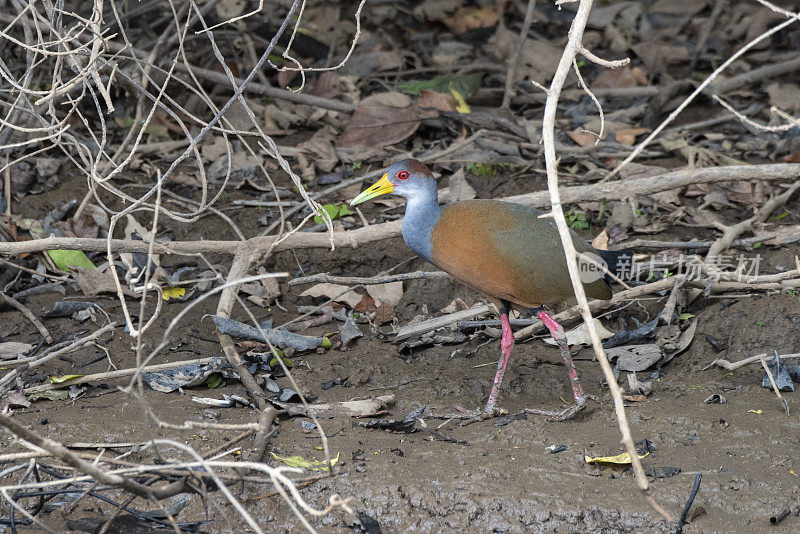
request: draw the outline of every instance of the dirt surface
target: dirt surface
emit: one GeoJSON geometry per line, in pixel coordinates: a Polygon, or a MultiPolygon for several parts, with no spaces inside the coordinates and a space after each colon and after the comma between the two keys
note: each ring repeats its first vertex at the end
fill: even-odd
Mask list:
{"type": "MultiPolygon", "coordinates": [[[[321,419],[333,454],[340,458],[334,476],[314,482],[300,491],[313,504],[323,507],[332,492],[350,498],[361,519],[335,513],[316,521],[322,532],[369,531],[370,517],[386,532],[587,532],[669,532],[675,528],[659,517],[639,494],[629,470],[586,465],[583,454],[607,456],[622,452],[612,406],[598,365],[585,350],[577,354],[577,369],[587,391],[602,398],[569,422],[553,423],[531,415],[514,416],[463,426],[448,424],[438,437],[424,430],[405,435],[363,428],[350,418],[321,419]],[[564,444],[565,451],[552,455],[546,447],[564,444]]],[[[647,438],[655,448],[643,463],[648,468],[678,468],[679,475],[652,480],[652,496],[677,518],[698,472],[704,476],[694,508],[706,511],[686,526],[684,532],[752,532],[770,528],[779,533],[800,529],[800,519],[793,515],[771,528],[769,518],[798,502],[798,406],[793,393],[784,393],[792,413],[788,418],[771,390],[760,386],[763,370],[756,364],[730,373],[720,369],[700,370],[718,356],[733,361],[774,348],[784,354],[800,350],[800,305],[796,296],[747,294],[722,298],[698,298],[686,309],[698,319],[698,332],[688,350],[665,365],[646,401],[630,403],[627,412],[637,440],[647,438]],[[719,354],[704,338],[705,333],[728,342],[729,348],[719,354]],[[726,404],[703,404],[712,393],[725,396],[726,404]]],[[[294,375],[303,390],[323,403],[390,393],[397,397],[389,415],[399,419],[415,408],[427,406],[423,419],[430,428],[442,423],[430,415],[452,412],[455,406],[480,407],[488,395],[500,344],[482,336],[458,345],[428,346],[402,352],[390,337],[361,325],[366,334],[347,349],[296,354],[294,375]],[[338,378],[345,384],[322,390],[322,384],[338,378]]],[[[115,389],[126,382],[111,380],[70,402],[38,401],[31,408],[15,410],[15,420],[63,443],[84,442],[141,442],[157,436],[181,439],[203,453],[225,443],[233,434],[217,431],[179,431],[159,429],[146,422],[134,400],[115,389]]],[[[512,415],[528,407],[556,409],[571,396],[558,351],[538,340],[517,344],[499,402],[512,415]]],[[[412,257],[399,238],[366,248],[355,258],[350,251],[284,253],[268,261],[267,269],[311,272],[332,271],[370,274],[412,257]]],[[[245,394],[241,384],[231,380],[221,389],[194,388],[182,395],[148,391],[145,399],[160,419],[179,425],[184,421],[249,422],[255,417],[252,410],[204,408],[190,401],[191,395],[245,394]]],[[[403,323],[424,309],[437,310],[459,296],[468,304],[480,301],[481,296],[449,280],[410,281],[397,313],[403,323]]],[[[202,317],[215,309],[208,303],[192,310],[161,362],[221,354],[210,319],[202,317]]],[[[268,485],[236,487],[236,493],[269,531],[294,531],[297,523],[287,506],[274,497],[260,498],[273,491],[268,485]]],[[[302,418],[282,418],[270,449],[280,455],[320,456],[318,434],[301,427],[302,418]]],[[[83,366],[101,352],[93,346],[53,362],[25,380],[37,384],[51,374],[104,372],[109,366],[105,359],[83,366]]],[[[90,529],[111,507],[98,501],[83,500],[67,518],[57,510],[44,517],[55,528],[90,529]]],[[[0,337],[9,340],[35,340],[37,332],[14,311],[0,310],[0,337]]],[[[225,521],[219,510],[205,509],[201,498],[193,497],[179,519],[204,521],[201,531],[216,532],[225,521]]],[[[646,320],[660,311],[664,299],[649,299],[604,319],[610,328],[619,329],[625,316],[646,320]]],[[[118,369],[136,364],[128,337],[119,331],[103,342],[118,369]]],[[[283,286],[282,310],[263,310],[258,320],[274,317],[277,323],[295,316],[294,306],[311,300],[297,297],[299,290],[283,286]]],[[[44,319],[56,340],[83,327],[68,319],[44,319]]],[[[39,197],[18,208],[47,211],[49,203],[70,194],[69,187],[39,197]]],[[[40,317],[58,300],[49,294],[30,298],[26,304],[40,317]]],[[[225,229],[211,218],[197,229],[210,239],[224,238],[225,229]]],[[[108,314],[119,316],[119,302],[111,298],[98,298],[108,314]]],[[[166,303],[166,319],[183,309],[179,303],[166,303]]],[[[156,327],[147,337],[150,344],[157,343],[164,329],[156,327]]],[[[791,251],[773,250],[766,253],[773,263],[791,251]]],[[[5,436],[3,452],[22,451],[5,436]]],[[[250,214],[236,213],[238,223],[246,229],[250,214]]],[[[330,324],[307,332],[320,335],[336,328],[330,324]]],[[[423,267],[417,258],[407,268],[423,267]]]]}
{"type": "MultiPolygon", "coordinates": [[[[108,219],[139,199],[155,202],[157,177],[164,180],[156,238],[163,241],[238,240],[234,225],[244,237],[324,230],[300,193],[316,195],[339,232],[400,219],[403,200],[387,195],[349,211],[348,202],[393,162],[411,156],[427,161],[451,199],[498,198],[546,189],[543,133],[545,86],[551,83],[575,17],[576,2],[441,1],[293,2],[301,11],[287,12],[289,2],[202,1],[202,15],[191,2],[109,0],[105,2],[0,2],[2,75],[0,141],[0,247],[59,233],[89,240],[108,235],[108,219]],[[253,80],[213,129],[209,125],[234,92],[225,73],[253,80]],[[198,204],[202,213],[195,222],[181,219],[198,204]],[[81,217],[74,214],[84,197],[90,201],[81,217]]],[[[800,532],[800,393],[783,392],[789,414],[771,388],[762,387],[764,370],[758,361],[731,372],[708,364],[719,358],[733,362],[756,355],[800,353],[800,280],[712,290],[678,302],[664,333],[696,330],[690,344],[666,364],[637,373],[653,391],[628,397],[627,414],[635,441],[649,440],[651,451],[643,460],[654,500],[673,517],[667,522],[641,494],[628,467],[590,464],[585,458],[623,453],[611,398],[592,350],[572,347],[584,390],[599,398],[571,420],[556,423],[525,413],[525,407],[559,411],[573,399],[560,352],[538,336],[517,344],[498,399],[505,416],[462,426],[445,415],[486,405],[500,351],[498,328],[445,329],[431,343],[395,342],[396,329],[443,314],[443,309],[486,303],[486,298],[449,278],[404,281],[401,301],[381,310],[347,304],[363,335],[342,348],[339,320],[303,329],[302,335],[327,336],[331,346],[286,354],[299,389],[312,401],[325,404],[391,394],[394,403],[374,417],[319,416],[335,466],[327,478],[309,470],[293,476],[302,497],[319,510],[338,494],[354,509],[307,518],[323,533],[554,532],[673,532],[698,474],[703,478],[683,533],[800,532]],[[424,409],[408,434],[364,427],[377,419],[399,419],[424,409]]],[[[585,52],[566,81],[554,127],[560,187],[632,180],[680,170],[697,177],[706,166],[759,170],[742,182],[696,182],[676,190],[564,205],[570,224],[589,240],[624,248],[634,240],[717,241],[725,229],[753,217],[799,175],[752,165],[800,162],[800,79],[796,62],[800,31],[778,9],[753,0],[596,2],[581,40],[585,52]],[[609,175],[660,126],[665,128],[617,175],[609,175]],[[593,55],[630,64],[611,70],[594,62],[593,55]],[[719,96],[750,121],[746,126],[710,95],[719,96]],[[674,122],[664,122],[688,99],[694,99],[674,122]]],[[[225,450],[231,462],[249,458],[254,441],[235,430],[185,423],[254,424],[260,415],[253,407],[208,407],[192,398],[250,394],[235,376],[166,394],[143,386],[141,399],[126,378],[104,379],[73,389],[72,398],[32,402],[1,382],[19,363],[0,360],[0,409],[10,420],[64,445],[101,468],[160,466],[165,478],[130,477],[160,487],[188,475],[173,466],[191,457],[174,446],[151,446],[155,437],[175,440],[207,456],[225,450]]],[[[108,533],[175,532],[166,521],[156,527],[135,517],[169,506],[185,532],[252,532],[243,515],[204,471],[191,472],[192,491],[158,502],[71,479],[77,472],[49,454],[32,461],[20,440],[4,427],[0,431],[0,534],[45,532],[6,507],[13,498],[53,532],[96,532],[117,513],[108,533]],[[64,483],[64,493],[5,494],[9,484],[64,483]]],[[[299,296],[308,287],[287,281],[313,274],[360,276],[432,270],[397,237],[352,248],[291,250],[263,257],[246,272],[285,272],[276,301],[239,290],[231,319],[285,324],[326,299],[299,296]]],[[[153,296],[143,312],[133,290],[123,305],[114,294],[88,296],[70,279],[59,283],[66,291],[19,297],[58,343],[88,335],[111,320],[124,325],[122,305],[136,321],[154,315],[153,296]],[[46,315],[61,300],[96,302],[104,312],[85,322],[46,315]]],[[[797,267],[800,203],[797,193],[736,235],[732,256],[760,257],[759,274],[785,273],[797,267]]],[[[216,290],[231,270],[231,255],[161,255],[164,289],[182,272],[189,294],[162,302],[161,315],[141,339],[140,356],[159,345],[169,324],[203,293],[216,290]]],[[[20,374],[14,389],[50,384],[51,377],[133,369],[137,364],[135,340],[121,326],[92,344],[20,374]]],[[[152,365],[224,356],[212,319],[219,301],[218,292],[189,309],[152,365]]],[[[225,471],[229,489],[265,532],[300,532],[303,526],[266,474],[241,481],[238,464],[225,471]]],[[[277,468],[277,456],[323,459],[322,440],[308,418],[280,413],[263,460],[277,468]]],[[[12,295],[40,285],[31,272],[45,271],[45,251],[2,254],[0,293],[12,295]]],[[[670,292],[629,301],[599,314],[609,331],[629,331],[661,315],[670,292]]],[[[43,336],[22,313],[0,303],[0,341],[39,344],[43,336]]],[[[696,251],[666,244],[638,246],[636,253],[682,255],[696,251]]],[[[281,388],[295,387],[282,371],[253,371],[262,386],[271,376],[281,388]]],[[[153,228],[153,213],[141,207],[132,213],[141,226],[153,228]]],[[[678,274],[673,263],[663,272],[648,272],[638,284],[678,274]]],[[[238,354],[269,347],[236,338],[238,354]]],[[[112,237],[127,239],[128,218],[120,220],[112,237]]],[[[101,267],[107,256],[88,249],[88,258],[101,267]]],[[[121,280],[132,271],[118,255],[121,280]]],[[[627,394],[629,374],[618,377],[627,394]]]]}

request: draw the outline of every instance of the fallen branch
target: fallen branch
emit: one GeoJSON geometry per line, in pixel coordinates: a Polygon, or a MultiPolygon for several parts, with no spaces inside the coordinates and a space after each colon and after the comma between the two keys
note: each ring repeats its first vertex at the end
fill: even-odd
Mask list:
{"type": "Polygon", "coordinates": [[[787,401],[783,398],[777,385],[775,381],[774,377],[765,360],[765,355],[760,355],[760,362],[762,366],[765,370],[768,378],[777,397],[781,402],[786,412],[787,416],[789,416],[789,409],[787,401]]]}
{"type": "Polygon", "coordinates": [[[135,374],[162,371],[181,367],[186,365],[193,364],[201,365],[213,362],[217,357],[198,358],[197,359],[173,362],[142,367],[141,369],[137,367],[81,376],[58,383],[43,384],[22,389],[22,393],[27,395],[41,393],[46,391],[68,387],[72,385],[87,384],[135,375],[135,374]]]}
{"type": "MultiPolygon", "coordinates": [[[[796,180],[800,174],[800,164],[765,164],[759,165],[688,169],[671,172],[658,176],[630,180],[599,183],[563,188],[561,192],[561,204],[590,201],[619,200],[678,188],[693,184],[751,180],[767,181],[776,180],[796,180]]],[[[332,239],[334,246],[355,248],[365,243],[400,236],[402,222],[398,220],[348,231],[328,233],[297,232],[276,244],[281,238],[276,236],[254,237],[244,243],[260,254],[274,245],[274,251],[290,250],[300,248],[330,248],[332,239]]],[[[51,250],[75,249],[85,251],[107,251],[107,244],[112,252],[133,252],[148,253],[148,242],[117,239],[108,241],[104,239],[47,237],[42,239],[20,242],[0,243],[0,255],[14,255],[51,250]]],[[[235,254],[243,244],[235,241],[177,241],[173,242],[155,242],[152,249],[154,254],[172,254],[195,255],[199,253],[216,253],[235,254]]],[[[500,199],[542,208],[550,206],[548,191],[530,193],[500,199]]]]}
{"type": "Polygon", "coordinates": [[[418,279],[441,279],[452,278],[452,276],[442,271],[413,271],[415,272],[404,273],[393,275],[366,277],[333,276],[326,274],[320,274],[296,278],[287,283],[291,286],[304,284],[321,283],[356,284],[371,285],[418,279]]]}
{"type": "Polygon", "coordinates": [[[112,322],[89,335],[79,339],[61,349],[46,354],[20,366],[7,373],[0,381],[0,397],[7,393],[11,388],[10,384],[26,370],[40,366],[49,361],[61,355],[72,351],[94,341],[104,334],[113,331],[118,323],[112,322]]]}
{"type": "MultiPolygon", "coordinates": [[[[768,355],[765,353],[746,358],[733,363],[724,359],[716,359],[701,369],[701,371],[707,370],[714,366],[716,366],[729,371],[732,371],[749,364],[757,362],[768,355]]],[[[778,356],[782,359],[800,358],[800,353],[792,353],[778,356]]]]}
{"type": "Polygon", "coordinates": [[[48,344],[52,344],[53,340],[52,337],[47,329],[31,311],[31,310],[17,300],[1,291],[0,292],[0,297],[10,306],[22,313],[36,328],[48,344]]]}

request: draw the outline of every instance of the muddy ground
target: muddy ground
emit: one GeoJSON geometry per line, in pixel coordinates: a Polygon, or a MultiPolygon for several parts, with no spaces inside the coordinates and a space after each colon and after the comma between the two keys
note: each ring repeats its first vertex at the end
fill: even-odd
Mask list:
{"type": "MultiPolygon", "coordinates": [[[[333,476],[307,485],[300,491],[313,505],[324,506],[332,492],[351,498],[358,517],[336,512],[313,522],[325,532],[417,532],[670,532],[675,528],[657,515],[636,489],[630,470],[587,466],[583,455],[613,455],[623,451],[609,395],[601,385],[602,371],[585,350],[577,355],[577,369],[586,390],[602,399],[568,422],[554,423],[530,415],[444,428],[443,434],[455,441],[436,439],[427,432],[400,434],[362,428],[352,419],[321,419],[333,453],[341,458],[333,476]],[[546,447],[564,444],[565,451],[552,455],[546,447]]],[[[664,366],[651,395],[642,402],[629,403],[628,414],[636,441],[647,437],[655,448],[643,462],[646,468],[679,468],[677,476],[652,479],[652,496],[675,517],[679,516],[698,472],[704,475],[694,509],[703,511],[683,532],[797,532],[800,519],[793,514],[771,527],[769,518],[799,503],[800,406],[794,393],[784,393],[791,415],[787,416],[772,390],[761,387],[762,368],[750,365],[731,373],[720,369],[700,370],[718,356],[732,361],[773,349],[781,353],[800,352],[800,301],[790,294],[760,295],[756,293],[696,299],[686,311],[698,317],[697,334],[689,349],[664,366]],[[729,348],[719,354],[705,339],[706,333],[729,342],[729,348]],[[726,404],[703,404],[714,393],[725,396],[726,404]]],[[[428,416],[452,411],[455,405],[479,407],[489,394],[500,344],[482,337],[458,345],[428,346],[403,355],[388,335],[380,335],[361,325],[366,334],[347,349],[296,354],[294,375],[305,392],[327,402],[391,393],[397,396],[390,415],[398,417],[426,405],[425,422],[432,427],[441,422],[428,416]],[[344,384],[323,391],[322,383],[341,378],[344,384]]],[[[221,445],[235,434],[218,431],[178,431],[153,428],[133,400],[115,388],[125,382],[110,381],[72,401],[40,401],[13,414],[16,421],[60,442],[143,442],[155,436],[179,439],[204,452],[221,445]]],[[[528,407],[558,409],[571,395],[557,350],[537,339],[517,345],[499,404],[513,415],[528,407]]],[[[362,247],[356,255],[350,250],[286,252],[269,259],[265,267],[294,275],[324,272],[371,275],[413,257],[399,238],[362,247]]],[[[231,379],[224,387],[213,391],[203,386],[180,394],[147,393],[147,402],[162,419],[177,424],[187,421],[250,422],[257,416],[250,409],[208,409],[191,402],[190,395],[215,396],[246,391],[231,379]]],[[[215,310],[214,299],[194,308],[160,362],[222,355],[210,320],[202,316],[215,310]]],[[[459,297],[470,305],[483,297],[450,280],[409,281],[397,314],[402,325],[427,307],[432,313],[459,297]]],[[[265,485],[232,486],[267,532],[297,531],[299,527],[289,508],[265,485]]],[[[67,516],[59,506],[41,518],[58,531],[92,532],[113,507],[98,500],[85,499],[67,516]]],[[[318,434],[301,427],[302,418],[282,418],[269,449],[281,455],[320,456],[318,434]]],[[[227,515],[237,532],[246,528],[230,507],[209,508],[195,495],[179,517],[180,521],[202,521],[200,532],[223,532],[227,515]]],[[[92,346],[46,366],[26,381],[41,384],[49,374],[103,372],[109,367],[106,359],[85,366],[101,352],[92,346]]],[[[67,198],[80,197],[84,183],[76,178],[45,194],[23,198],[14,210],[38,218],[67,198]]],[[[37,331],[17,313],[0,308],[0,340],[36,341],[37,331]]],[[[255,310],[258,320],[274,318],[277,324],[297,316],[295,305],[312,302],[298,297],[299,289],[282,285],[281,307],[255,310]]],[[[651,298],[603,318],[610,330],[621,330],[625,316],[645,320],[661,310],[664,298],[651,298]]],[[[136,365],[129,338],[119,329],[101,344],[109,349],[114,364],[121,369],[136,365]]],[[[209,216],[191,228],[192,238],[231,239],[229,228],[209,216]]],[[[504,181],[467,176],[479,196],[498,195],[524,179],[504,181]]],[[[763,248],[763,270],[790,265],[796,250],[763,248]]],[[[56,339],[84,326],[67,319],[43,319],[56,339]]],[[[254,209],[229,212],[245,233],[256,232],[254,209]]],[[[56,294],[31,297],[26,304],[40,318],[52,305],[56,294]]],[[[119,520],[112,532],[146,531],[127,516],[119,520]]],[[[118,300],[108,297],[96,299],[113,318],[121,316],[118,300]]],[[[3,453],[25,450],[6,434],[3,438],[3,453]]],[[[146,336],[151,346],[159,341],[166,320],[146,336]]],[[[172,318],[184,304],[169,302],[163,319],[172,318]]],[[[316,335],[335,330],[334,324],[308,331],[316,335]]],[[[428,268],[415,258],[406,269],[428,268]]],[[[171,235],[178,240],[187,229],[176,227],[171,235]]],[[[540,177],[526,186],[543,189],[540,177]]],[[[166,259],[170,268],[188,260],[166,259]]],[[[240,309],[233,318],[248,320],[240,309]]],[[[130,302],[131,311],[138,314],[138,303],[130,302]]],[[[367,218],[378,213],[368,206],[367,218]]],[[[138,500],[133,507],[149,509],[138,500]]],[[[68,298],[84,298],[69,291],[68,298]]]]}

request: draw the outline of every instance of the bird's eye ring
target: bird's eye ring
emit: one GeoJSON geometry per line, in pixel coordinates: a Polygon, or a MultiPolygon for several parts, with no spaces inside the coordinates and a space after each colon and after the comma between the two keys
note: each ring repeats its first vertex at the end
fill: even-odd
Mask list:
{"type": "Polygon", "coordinates": [[[409,174],[406,170],[402,170],[397,173],[396,177],[401,180],[405,180],[408,178],[409,174]]]}

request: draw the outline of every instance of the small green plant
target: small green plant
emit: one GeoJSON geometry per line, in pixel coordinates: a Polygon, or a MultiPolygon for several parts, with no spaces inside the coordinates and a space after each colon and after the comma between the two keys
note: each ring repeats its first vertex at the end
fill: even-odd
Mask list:
{"type": "Polygon", "coordinates": [[[465,167],[466,171],[476,176],[491,178],[496,177],[504,167],[508,167],[508,164],[475,162],[470,162],[465,167]]]}
{"type": "Polygon", "coordinates": [[[216,389],[225,386],[226,382],[220,374],[216,373],[213,373],[206,378],[206,385],[211,389],[216,389]]]}
{"type": "Polygon", "coordinates": [[[568,225],[572,228],[577,230],[581,230],[588,229],[590,226],[589,222],[588,222],[584,213],[577,213],[571,210],[571,211],[565,214],[566,221],[568,225]]]}
{"type": "Polygon", "coordinates": [[[677,321],[685,321],[690,319],[694,317],[694,314],[688,313],[683,313],[679,315],[676,317],[677,321]]]}
{"type": "MultiPolygon", "coordinates": [[[[344,216],[355,213],[354,211],[350,210],[348,206],[342,203],[343,204],[326,204],[321,207],[328,215],[332,221],[344,216]]],[[[317,224],[324,224],[324,219],[320,216],[315,216],[313,221],[317,224]]]]}
{"type": "Polygon", "coordinates": [[[779,221],[786,217],[789,213],[788,211],[784,211],[784,212],[774,218],[775,221],[779,221]]]}
{"type": "Polygon", "coordinates": [[[354,161],[352,165],[353,170],[358,170],[362,167],[363,163],[362,161],[354,161]]]}
{"type": "Polygon", "coordinates": [[[757,249],[761,247],[764,244],[760,242],[755,242],[752,247],[753,249],[757,249]]]}

